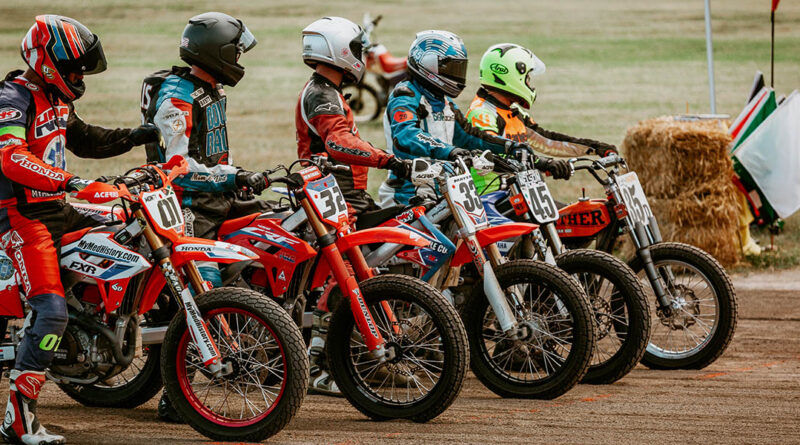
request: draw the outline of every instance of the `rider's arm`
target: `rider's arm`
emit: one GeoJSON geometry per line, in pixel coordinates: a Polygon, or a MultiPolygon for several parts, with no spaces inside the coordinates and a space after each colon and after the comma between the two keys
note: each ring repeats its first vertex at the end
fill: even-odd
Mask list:
{"type": "Polygon", "coordinates": [[[447,160],[450,153],[455,147],[449,143],[433,136],[420,128],[421,117],[418,115],[419,99],[408,87],[400,86],[394,90],[387,106],[387,114],[393,142],[393,150],[403,158],[430,157],[428,158],[447,160]]]}
{"type": "Polygon", "coordinates": [[[318,135],[324,142],[325,150],[332,159],[344,164],[383,168],[392,156],[384,151],[376,148],[369,143],[361,139],[356,128],[349,125],[337,91],[331,88],[326,88],[312,92],[303,98],[303,111],[302,115],[310,129],[318,135]]]}
{"type": "Polygon", "coordinates": [[[238,168],[230,165],[218,164],[210,167],[198,162],[191,155],[201,147],[190,147],[190,137],[193,128],[192,103],[188,100],[177,97],[167,97],[159,104],[153,122],[160,131],[166,146],[165,161],[178,154],[187,160],[189,171],[188,173],[176,179],[176,185],[191,190],[210,192],[222,192],[236,189],[235,179],[238,168]]]}
{"type": "Polygon", "coordinates": [[[112,130],[88,124],[75,112],[74,107],[70,105],[70,111],[68,119],[66,132],[67,148],[79,157],[98,159],[116,156],[130,151],[134,144],[129,138],[132,129],[116,129],[112,130]]]}
{"type": "Polygon", "coordinates": [[[51,166],[30,152],[26,140],[27,114],[29,103],[23,97],[12,94],[15,97],[4,97],[5,101],[0,101],[0,108],[5,113],[15,118],[7,118],[0,122],[0,169],[5,177],[26,187],[47,192],[64,191],[67,182],[73,175],[59,168],[51,166]]]}
{"type": "Polygon", "coordinates": [[[497,133],[484,131],[472,125],[460,111],[454,102],[449,102],[455,116],[455,128],[453,142],[456,146],[472,150],[489,150],[497,154],[504,154],[506,149],[506,143],[510,141],[495,134],[497,133]]]}
{"type": "Polygon", "coordinates": [[[522,115],[527,129],[526,142],[536,151],[550,156],[567,157],[577,157],[589,154],[596,154],[603,156],[610,151],[616,152],[616,148],[612,145],[589,139],[573,137],[565,134],[547,130],[538,125],[528,115],[522,115]]]}

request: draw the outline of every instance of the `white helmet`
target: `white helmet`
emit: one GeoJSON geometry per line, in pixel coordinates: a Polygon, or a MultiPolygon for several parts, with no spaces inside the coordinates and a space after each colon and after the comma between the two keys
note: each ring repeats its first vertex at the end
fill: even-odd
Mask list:
{"type": "Polygon", "coordinates": [[[319,61],[336,67],[344,71],[351,81],[360,82],[365,72],[365,65],[362,59],[363,45],[362,39],[363,35],[363,29],[351,21],[340,17],[324,17],[307,26],[302,32],[303,51],[302,56],[305,63],[314,68],[319,61]]]}

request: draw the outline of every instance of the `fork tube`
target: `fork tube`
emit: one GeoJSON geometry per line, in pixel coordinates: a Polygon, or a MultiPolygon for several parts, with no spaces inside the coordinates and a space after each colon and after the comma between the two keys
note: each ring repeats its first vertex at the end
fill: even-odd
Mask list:
{"type": "Polygon", "coordinates": [[[306,213],[310,224],[317,237],[321,252],[329,264],[334,275],[344,294],[349,300],[351,311],[357,326],[368,348],[378,360],[386,360],[385,341],[381,334],[376,327],[372,316],[363,299],[357,280],[349,272],[335,243],[336,236],[330,233],[314,211],[308,199],[304,197],[300,202],[306,213]]]}

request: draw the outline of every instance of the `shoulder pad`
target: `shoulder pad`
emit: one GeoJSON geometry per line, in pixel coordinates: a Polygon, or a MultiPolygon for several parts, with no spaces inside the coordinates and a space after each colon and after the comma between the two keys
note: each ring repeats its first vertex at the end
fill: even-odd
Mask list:
{"type": "Polygon", "coordinates": [[[304,90],[301,100],[304,113],[309,120],[320,115],[340,115],[345,116],[346,114],[344,107],[345,105],[340,96],[339,92],[335,89],[329,86],[311,81],[304,90]]]}
{"type": "Polygon", "coordinates": [[[401,83],[393,90],[392,95],[396,97],[404,96],[413,97],[415,96],[415,94],[405,83],[401,83]]]}
{"type": "Polygon", "coordinates": [[[31,105],[32,94],[25,86],[15,82],[4,81],[1,85],[0,90],[0,127],[13,126],[27,127],[28,111],[31,105]]]}

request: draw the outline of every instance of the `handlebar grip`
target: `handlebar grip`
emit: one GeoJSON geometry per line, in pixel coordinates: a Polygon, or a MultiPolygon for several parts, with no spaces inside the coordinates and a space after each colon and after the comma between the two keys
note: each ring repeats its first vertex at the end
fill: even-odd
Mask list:
{"type": "Polygon", "coordinates": [[[611,155],[601,158],[596,161],[599,165],[603,167],[607,167],[619,164],[623,160],[620,156],[616,154],[611,154],[611,155]]]}

